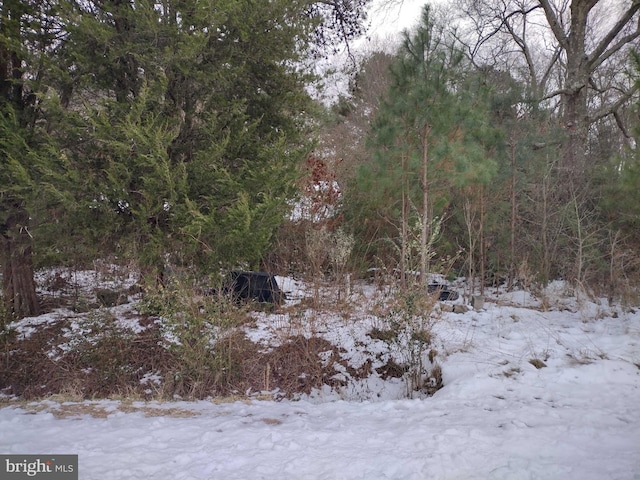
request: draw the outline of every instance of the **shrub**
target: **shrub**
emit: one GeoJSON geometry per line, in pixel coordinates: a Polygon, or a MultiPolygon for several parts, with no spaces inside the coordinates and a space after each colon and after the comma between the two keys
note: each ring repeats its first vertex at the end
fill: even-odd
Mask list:
{"type": "Polygon", "coordinates": [[[442,384],[440,367],[435,362],[432,332],[433,325],[436,320],[434,313],[435,300],[433,296],[427,294],[426,289],[419,285],[414,285],[408,288],[396,291],[381,317],[384,324],[383,328],[375,327],[370,334],[373,338],[377,338],[388,344],[391,350],[401,364],[406,384],[408,397],[412,399],[415,391],[423,391],[432,395],[442,384]],[[428,364],[431,368],[427,369],[428,364]]]}
{"type": "Polygon", "coordinates": [[[165,374],[164,397],[204,398],[226,391],[228,385],[234,384],[242,369],[242,358],[232,346],[239,340],[234,334],[237,327],[246,321],[246,311],[232,304],[231,300],[221,295],[206,296],[200,295],[197,286],[186,277],[172,282],[165,288],[146,294],[140,310],[161,317],[160,327],[163,344],[172,355],[172,361],[165,374]]]}

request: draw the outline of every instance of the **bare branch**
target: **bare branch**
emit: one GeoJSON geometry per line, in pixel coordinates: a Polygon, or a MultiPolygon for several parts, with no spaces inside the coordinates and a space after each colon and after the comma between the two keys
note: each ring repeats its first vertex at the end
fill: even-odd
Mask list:
{"type": "Polygon", "coordinates": [[[608,47],[629,22],[634,15],[640,10],[640,0],[635,0],[631,6],[602,40],[589,56],[588,61],[592,70],[596,68],[614,53],[621,49],[625,45],[629,43],[640,36],[640,23],[634,32],[624,37],[613,46],[607,50],[608,47]]]}
{"type": "MultiPolygon", "coordinates": [[[[536,95],[538,94],[540,86],[536,72],[536,64],[528,42],[526,40],[526,29],[527,25],[526,20],[526,15],[523,15],[524,18],[523,31],[522,37],[515,31],[510,23],[505,21],[505,25],[511,36],[520,48],[524,57],[529,72],[529,76],[531,80],[531,86],[536,95]]],[[[528,12],[532,12],[535,8],[528,10],[528,12]]]]}
{"type": "Polygon", "coordinates": [[[554,35],[564,50],[568,48],[568,39],[556,14],[549,0],[538,0],[543,9],[548,22],[551,29],[554,35]]]}
{"type": "Polygon", "coordinates": [[[589,117],[589,123],[595,122],[609,115],[615,114],[621,106],[628,102],[630,98],[640,90],[640,85],[636,83],[635,85],[625,92],[623,92],[619,98],[614,104],[602,107],[591,115],[589,117]]]}
{"type": "Polygon", "coordinates": [[[630,139],[632,138],[627,129],[617,109],[613,113],[614,118],[617,125],[625,137],[625,138],[630,139]]]}
{"type": "Polygon", "coordinates": [[[551,59],[540,81],[540,88],[544,91],[553,71],[553,68],[560,59],[563,49],[559,46],[555,48],[555,49],[551,59]]]}
{"type": "Polygon", "coordinates": [[[598,67],[610,57],[621,49],[621,48],[630,43],[634,40],[640,37],[640,23],[638,29],[631,34],[624,37],[607,51],[603,53],[600,57],[596,58],[592,61],[590,65],[592,70],[594,70],[598,67]]]}

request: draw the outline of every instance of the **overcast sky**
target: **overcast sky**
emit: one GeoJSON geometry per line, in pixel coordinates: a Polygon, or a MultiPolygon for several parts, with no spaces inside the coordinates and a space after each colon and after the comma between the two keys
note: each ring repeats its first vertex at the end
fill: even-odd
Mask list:
{"type": "Polygon", "coordinates": [[[383,38],[388,35],[400,32],[405,29],[413,27],[419,19],[421,11],[427,0],[374,0],[369,16],[369,19],[371,23],[370,36],[379,36],[383,38]]]}
{"type": "MultiPolygon", "coordinates": [[[[384,48],[390,51],[396,50],[394,44],[400,39],[400,33],[417,25],[423,6],[427,3],[436,4],[447,0],[373,0],[369,13],[368,20],[370,24],[366,37],[352,42],[350,46],[351,52],[356,58],[360,58],[368,52],[384,48]]],[[[326,103],[332,103],[340,93],[344,93],[347,86],[348,77],[341,71],[341,67],[351,68],[353,65],[346,51],[344,51],[324,61],[320,61],[316,65],[317,72],[324,77],[324,83],[325,89],[321,92],[314,92],[314,96],[322,99],[326,103]],[[339,69],[331,74],[326,73],[334,69],[339,69]]]]}

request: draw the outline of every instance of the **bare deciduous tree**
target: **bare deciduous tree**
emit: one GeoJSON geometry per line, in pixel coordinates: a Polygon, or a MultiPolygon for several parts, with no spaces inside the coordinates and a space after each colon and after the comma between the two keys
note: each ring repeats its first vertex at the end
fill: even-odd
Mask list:
{"type": "Polygon", "coordinates": [[[563,146],[561,167],[574,173],[583,171],[587,167],[589,128],[594,122],[613,115],[618,126],[627,134],[620,112],[639,89],[624,73],[621,63],[625,62],[627,53],[640,37],[640,24],[637,20],[640,9],[640,0],[617,1],[599,0],[459,0],[458,5],[464,17],[458,37],[464,42],[468,55],[478,64],[490,64],[510,70],[528,83],[530,99],[556,108],[562,127],[566,133],[566,141],[563,146]]]}

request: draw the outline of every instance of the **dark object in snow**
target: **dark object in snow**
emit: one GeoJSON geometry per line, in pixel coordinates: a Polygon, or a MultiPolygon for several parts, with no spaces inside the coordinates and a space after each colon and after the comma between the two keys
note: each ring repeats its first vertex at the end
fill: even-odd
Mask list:
{"type": "Polygon", "coordinates": [[[441,301],[451,300],[455,300],[459,298],[459,294],[456,292],[449,289],[446,285],[438,284],[428,284],[428,294],[438,294],[438,299],[441,301]]]}
{"type": "Polygon", "coordinates": [[[259,302],[280,305],[286,300],[286,295],[278,286],[275,276],[271,274],[263,272],[233,271],[228,276],[223,287],[223,292],[232,296],[238,301],[242,301],[253,300],[259,302]]]}

